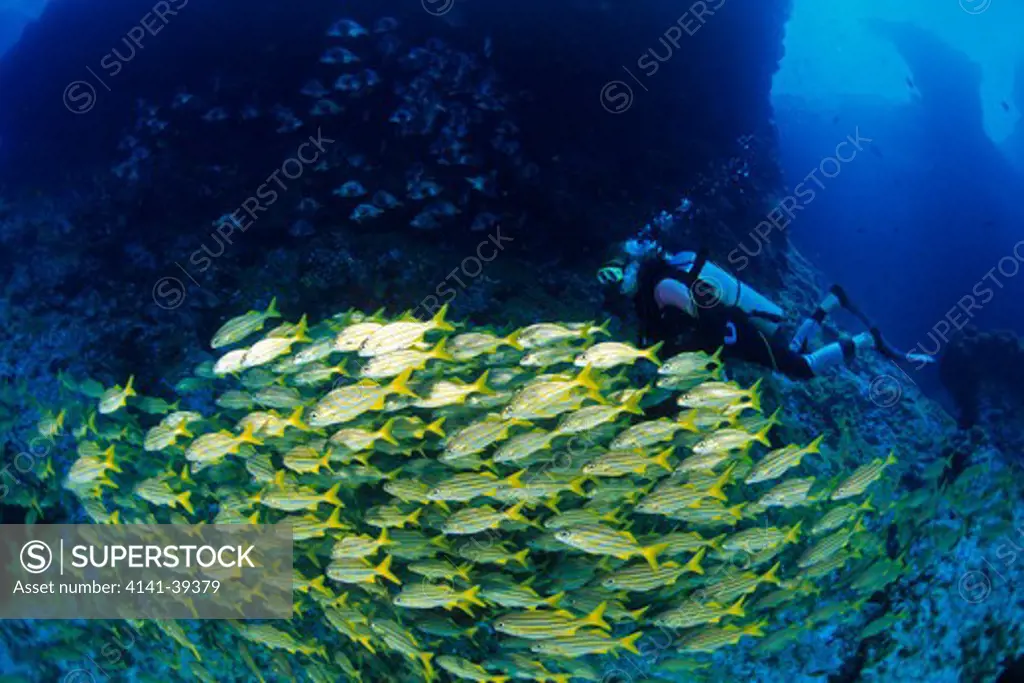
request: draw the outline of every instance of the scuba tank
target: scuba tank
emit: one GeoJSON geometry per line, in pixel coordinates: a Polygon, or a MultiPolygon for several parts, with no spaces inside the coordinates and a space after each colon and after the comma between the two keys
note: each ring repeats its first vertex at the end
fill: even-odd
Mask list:
{"type": "Polygon", "coordinates": [[[714,297],[724,305],[740,309],[752,317],[777,322],[783,320],[785,316],[783,310],[775,303],[745,283],[707,259],[705,254],[692,252],[680,252],[667,256],[667,263],[687,273],[691,284],[698,280],[709,283],[714,289],[714,297]]]}

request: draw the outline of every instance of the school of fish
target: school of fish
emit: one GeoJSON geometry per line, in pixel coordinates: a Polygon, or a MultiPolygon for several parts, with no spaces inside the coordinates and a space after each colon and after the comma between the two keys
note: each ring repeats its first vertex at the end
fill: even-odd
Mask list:
{"type": "Polygon", "coordinates": [[[600,681],[608,657],[643,653],[657,662],[652,673],[700,672],[712,652],[742,643],[768,655],[805,631],[859,610],[866,599],[904,573],[903,558],[888,555],[878,522],[892,503],[881,489],[898,463],[895,453],[859,454],[855,469],[827,456],[826,434],[791,445],[776,445],[770,435],[783,418],[762,413],[760,388],[727,381],[718,354],[685,353],[660,361],[657,351],[611,340],[603,324],[542,322],[506,333],[450,322],[444,307],[429,320],[347,311],[318,322],[281,322],[276,301],[223,323],[210,344],[219,355],[176,385],[184,402],[210,391],[216,408],[207,414],[140,393],[133,377],[114,387],[63,378],[87,408],[69,408],[40,422],[40,435],[74,432],[79,455],[63,481],[95,523],[292,524],[294,539],[294,618],[287,623],[219,622],[198,632],[172,621],[157,624],[203,680],[202,649],[222,647],[249,666],[254,681],[275,670],[312,680],[600,681]],[[802,623],[777,618],[797,605],[806,607],[802,623]],[[645,640],[657,632],[658,650],[645,649],[645,640]]]}

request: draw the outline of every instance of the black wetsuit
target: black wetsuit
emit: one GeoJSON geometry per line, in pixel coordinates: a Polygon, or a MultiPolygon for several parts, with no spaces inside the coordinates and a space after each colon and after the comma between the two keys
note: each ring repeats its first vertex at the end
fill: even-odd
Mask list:
{"type": "Polygon", "coordinates": [[[637,277],[637,291],[634,301],[640,325],[640,343],[645,346],[663,340],[662,357],[669,357],[683,351],[701,350],[711,353],[723,346],[723,356],[760,364],[775,369],[793,378],[804,379],[813,377],[814,373],[804,354],[790,349],[789,341],[781,327],[773,335],[767,335],[755,324],[751,315],[739,308],[717,300],[709,287],[703,287],[698,275],[696,283],[688,272],[667,262],[661,257],[643,263],[637,277]],[[656,286],[665,279],[673,279],[688,286],[697,308],[697,318],[685,311],[671,306],[659,307],[655,294],[656,286]]]}

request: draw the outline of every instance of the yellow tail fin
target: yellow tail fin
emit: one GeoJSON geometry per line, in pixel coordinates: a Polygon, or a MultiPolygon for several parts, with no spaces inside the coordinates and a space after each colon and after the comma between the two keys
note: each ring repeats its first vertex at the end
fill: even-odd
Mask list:
{"type": "Polygon", "coordinates": [[[546,499],[541,501],[542,505],[553,512],[556,515],[562,514],[561,513],[557,505],[560,501],[560,494],[556,493],[552,498],[546,499]]]}
{"type": "Polygon", "coordinates": [[[314,432],[316,431],[302,420],[304,408],[303,406],[297,406],[285,421],[289,425],[298,430],[308,432],[314,432]]]}
{"type": "Polygon", "coordinates": [[[424,432],[429,432],[434,434],[441,438],[445,438],[446,434],[442,428],[444,422],[446,418],[442,417],[427,425],[424,429],[424,432]]]}
{"type": "Polygon", "coordinates": [[[680,417],[677,417],[676,422],[680,427],[681,429],[695,433],[700,433],[700,429],[696,423],[698,412],[697,410],[690,410],[680,417]]]}
{"type": "Polygon", "coordinates": [[[336,507],[334,509],[325,523],[326,528],[341,529],[346,528],[346,526],[340,519],[341,507],[336,507]]]}
{"type": "Polygon", "coordinates": [[[523,488],[522,478],[526,471],[525,469],[522,469],[504,479],[503,483],[506,487],[515,488],[523,488]]]}
{"type": "Polygon", "coordinates": [[[327,595],[331,595],[331,591],[325,586],[325,575],[322,574],[309,581],[309,586],[321,593],[327,595]]]}
{"type": "Polygon", "coordinates": [[[745,617],[745,612],[743,608],[743,604],[747,596],[742,596],[731,606],[724,610],[724,614],[741,617],[745,617]]]}
{"type": "Polygon", "coordinates": [[[641,630],[617,641],[622,649],[624,649],[639,656],[640,652],[636,645],[636,643],[644,633],[641,630]]]}
{"type": "Polygon", "coordinates": [[[123,392],[125,397],[134,396],[138,395],[133,386],[134,380],[134,375],[130,375],[123,392]]]}
{"type": "Polygon", "coordinates": [[[657,560],[657,556],[670,546],[666,542],[664,544],[657,544],[641,548],[641,554],[646,559],[653,570],[657,570],[659,567],[657,560]]]}
{"type": "Polygon", "coordinates": [[[341,482],[338,482],[325,493],[322,500],[337,507],[344,507],[343,502],[337,497],[341,487],[341,482]]]}
{"type": "Polygon", "coordinates": [[[389,537],[388,533],[387,528],[382,528],[381,532],[376,542],[377,548],[395,544],[389,537]]]}
{"type": "Polygon", "coordinates": [[[519,341],[519,330],[518,329],[500,341],[498,345],[506,345],[511,347],[516,350],[523,350],[524,348],[519,341]]]}
{"type": "Polygon", "coordinates": [[[254,425],[250,422],[244,427],[242,434],[237,437],[237,441],[239,445],[245,443],[256,445],[263,445],[263,441],[257,437],[254,436],[254,425]]]}
{"type": "Polygon", "coordinates": [[[582,476],[575,478],[568,483],[569,490],[581,497],[586,497],[586,492],[583,486],[590,478],[586,476],[582,476]]]}
{"type": "Polygon", "coordinates": [[[581,625],[592,626],[609,631],[611,630],[611,626],[603,617],[608,605],[607,600],[599,604],[591,613],[581,619],[581,625]]]}
{"type": "Polygon", "coordinates": [[[182,493],[175,497],[175,500],[190,514],[194,514],[194,509],[190,501],[191,491],[187,491],[182,493]]]}
{"type": "Polygon", "coordinates": [[[608,329],[611,319],[609,318],[599,325],[595,325],[594,323],[585,323],[581,331],[584,337],[592,337],[601,334],[605,336],[610,336],[608,329]]]}
{"type": "Polygon", "coordinates": [[[333,471],[330,466],[330,458],[332,454],[329,448],[324,454],[317,462],[317,468],[316,472],[318,473],[320,468],[324,468],[325,469],[333,474],[333,471]]]}
{"type": "Polygon", "coordinates": [[[599,385],[595,382],[592,372],[592,366],[587,365],[580,372],[573,381],[576,385],[598,392],[600,389],[599,385]]]}
{"type": "Polygon", "coordinates": [[[761,582],[772,583],[778,586],[783,585],[777,574],[781,566],[781,562],[778,562],[770,568],[760,579],[761,582]]]}
{"type": "Polygon", "coordinates": [[[543,603],[553,608],[557,608],[562,599],[565,597],[566,593],[565,591],[561,591],[546,598],[542,600],[543,603]]]}
{"type": "Polygon", "coordinates": [[[419,519],[422,513],[424,508],[418,508],[407,516],[405,521],[413,526],[417,526],[419,523],[419,519]]]}
{"type": "Polygon", "coordinates": [[[479,586],[474,586],[464,591],[459,598],[465,601],[482,607],[486,607],[486,603],[477,596],[481,590],[479,586]]]}
{"type": "Polygon", "coordinates": [[[526,504],[526,502],[522,501],[509,508],[506,514],[506,518],[512,521],[515,521],[523,523],[531,523],[526,517],[522,515],[522,511],[526,504]]]}
{"type": "Polygon", "coordinates": [[[529,566],[528,555],[529,548],[523,550],[512,555],[512,560],[516,562],[525,568],[529,566]]]}
{"type": "Polygon", "coordinates": [[[291,338],[292,338],[293,342],[308,342],[312,341],[306,333],[308,330],[308,319],[305,313],[298,322],[291,338]]]}
{"type": "Polygon", "coordinates": [[[649,348],[642,351],[640,356],[649,360],[656,365],[660,367],[662,362],[657,358],[657,354],[664,344],[664,341],[660,341],[649,348]]]}
{"type": "Polygon", "coordinates": [[[467,563],[455,568],[455,573],[462,578],[468,582],[471,581],[470,571],[473,567],[472,563],[467,563]]]}
{"type": "Polygon", "coordinates": [[[647,612],[651,605],[646,605],[646,606],[628,612],[628,613],[634,621],[638,620],[647,612]]]}
{"type": "MultiPolygon", "coordinates": [[[[425,676],[428,681],[431,681],[435,678],[436,674],[432,664],[433,653],[425,652],[417,652],[417,657],[421,662],[424,668],[425,676]]],[[[446,309],[447,304],[445,306],[446,309]]]]}
{"type": "Polygon", "coordinates": [[[644,415],[644,410],[640,407],[640,403],[648,391],[646,387],[637,391],[620,406],[623,411],[629,413],[637,415],[644,415]]]}
{"type": "Polygon", "coordinates": [[[702,547],[694,555],[683,568],[691,573],[695,573],[700,575],[704,575],[705,571],[701,565],[701,563],[706,553],[706,548],[702,547]]]}
{"type": "Polygon", "coordinates": [[[417,399],[421,398],[410,389],[407,384],[412,374],[413,370],[411,368],[405,370],[393,379],[391,383],[386,386],[386,394],[394,394],[407,396],[411,398],[417,399]]]}
{"type": "Polygon", "coordinates": [[[763,629],[769,623],[765,620],[762,620],[742,627],[742,632],[746,635],[757,637],[761,637],[765,635],[763,629]]]}
{"type": "Polygon", "coordinates": [[[111,445],[102,453],[106,456],[104,462],[104,470],[112,471],[120,474],[122,471],[118,465],[114,462],[115,452],[115,446],[111,445]]]}
{"type": "Polygon", "coordinates": [[[799,539],[802,522],[804,520],[800,520],[784,535],[783,543],[788,544],[796,543],[799,539]]]}
{"type": "Polygon", "coordinates": [[[485,370],[472,385],[473,391],[483,394],[492,396],[496,394],[496,392],[487,386],[486,383],[489,376],[489,370],[485,370]]]}
{"type": "Polygon", "coordinates": [[[454,358],[445,350],[446,339],[442,338],[429,353],[431,357],[437,360],[448,361],[454,361],[454,358]]]}
{"type": "Polygon", "coordinates": [[[731,482],[732,474],[737,464],[732,462],[710,488],[706,492],[707,496],[723,501],[727,501],[728,497],[724,494],[723,487],[731,482]]]}
{"type": "Polygon", "coordinates": [[[669,472],[673,471],[674,467],[670,464],[669,459],[675,449],[672,445],[670,447],[661,452],[652,459],[652,463],[657,465],[669,472]]]}
{"type": "Polygon", "coordinates": [[[376,437],[394,446],[399,446],[399,441],[393,436],[393,427],[395,422],[395,418],[391,418],[385,422],[385,424],[376,432],[376,437]]]}
{"type": "Polygon", "coordinates": [[[263,314],[263,318],[265,319],[281,317],[281,315],[276,307],[277,301],[276,295],[272,299],[267,308],[263,314]]]}
{"type": "Polygon", "coordinates": [[[444,319],[448,311],[448,303],[445,303],[437,312],[433,317],[431,321],[434,330],[435,329],[445,331],[454,331],[455,327],[444,319]]]}
{"type": "Polygon", "coordinates": [[[378,566],[374,568],[374,573],[397,585],[401,585],[401,581],[392,573],[390,569],[392,561],[392,557],[390,555],[386,555],[383,561],[378,566]]]}
{"type": "Polygon", "coordinates": [[[759,393],[763,378],[760,378],[747,390],[746,394],[750,399],[750,407],[757,412],[761,412],[760,393],[759,393]]]}

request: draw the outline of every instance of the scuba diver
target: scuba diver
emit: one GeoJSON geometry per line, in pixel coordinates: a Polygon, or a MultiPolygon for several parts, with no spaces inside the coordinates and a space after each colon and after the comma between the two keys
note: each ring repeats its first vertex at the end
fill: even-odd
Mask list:
{"type": "Polygon", "coordinates": [[[705,251],[668,253],[652,240],[630,240],[624,244],[623,255],[614,258],[598,271],[598,280],[607,287],[617,286],[620,293],[633,298],[640,326],[640,344],[644,346],[663,340],[665,357],[684,351],[703,350],[709,353],[722,346],[724,356],[764,365],[795,379],[806,379],[818,376],[833,368],[848,364],[863,351],[872,349],[895,361],[908,360],[929,363],[935,361],[930,355],[902,353],[888,344],[877,329],[850,301],[840,286],[833,286],[809,318],[805,319],[792,336],[787,338],[783,324],[786,319],[781,307],[709,260],[705,251]],[[822,328],[827,315],[841,307],[861,320],[869,330],[825,345],[813,351],[809,350],[809,340],[822,328]]]}

